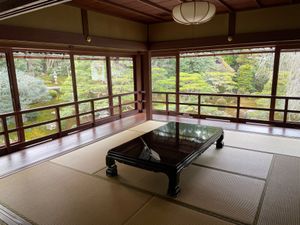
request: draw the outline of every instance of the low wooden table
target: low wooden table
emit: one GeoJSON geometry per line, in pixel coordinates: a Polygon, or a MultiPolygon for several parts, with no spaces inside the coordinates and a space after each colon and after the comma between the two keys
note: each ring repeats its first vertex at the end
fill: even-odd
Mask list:
{"type": "Polygon", "coordinates": [[[108,151],[106,158],[106,162],[107,166],[106,175],[112,177],[118,175],[115,161],[136,167],[156,172],[163,172],[169,177],[168,195],[175,196],[180,192],[179,181],[181,171],[189,165],[207,149],[216,142],[216,148],[219,149],[223,147],[223,142],[224,134],[222,128],[213,127],[173,122],[169,122],[169,123],[130,141],[108,151]]]}

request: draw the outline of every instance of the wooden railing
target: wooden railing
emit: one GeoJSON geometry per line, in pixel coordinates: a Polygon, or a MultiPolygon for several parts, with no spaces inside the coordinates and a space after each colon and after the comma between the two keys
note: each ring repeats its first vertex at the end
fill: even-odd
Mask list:
{"type": "Polygon", "coordinates": [[[165,92],[153,92],[153,113],[172,115],[184,115],[199,118],[209,118],[227,120],[234,122],[239,122],[244,123],[248,122],[257,123],[265,123],[280,126],[299,128],[300,127],[300,110],[291,110],[289,107],[291,101],[299,101],[299,107],[300,105],[300,97],[273,96],[259,95],[222,94],[203,93],[165,92]],[[255,106],[256,107],[241,103],[247,99],[262,99],[267,100],[263,107],[255,106]],[[242,110],[250,112],[253,111],[267,112],[267,117],[249,118],[242,114],[242,110]],[[210,114],[204,111],[203,108],[208,107],[215,108],[215,112],[220,111],[220,109],[227,110],[231,110],[231,115],[218,115],[210,114]],[[222,104],[211,101],[205,101],[205,98],[219,98],[219,99],[224,98],[231,99],[229,104],[222,104]],[[299,119],[293,121],[289,119],[289,114],[298,114],[299,119]],[[190,106],[195,108],[191,111],[180,110],[181,106],[190,106]],[[282,107],[276,107],[276,104],[270,104],[275,101],[283,101],[282,107]],[[164,105],[164,109],[156,109],[157,104],[164,105]],[[192,102],[182,101],[185,98],[192,98],[192,102]],[[280,119],[276,116],[276,112],[280,114],[280,119]],[[173,105],[173,109],[169,108],[173,105]],[[268,104],[268,107],[264,106],[268,104]]]}
{"type": "Polygon", "coordinates": [[[8,113],[0,115],[0,134],[0,138],[4,139],[4,143],[1,146],[1,139],[0,142],[0,155],[4,155],[20,149],[26,146],[52,139],[58,138],[67,135],[72,132],[81,130],[111,121],[137,112],[138,105],[143,103],[141,102],[143,92],[131,92],[127,93],[121,94],[90,99],[80,101],[48,106],[8,113]],[[51,132],[51,134],[41,137],[33,138],[31,141],[26,138],[25,130],[47,125],[52,125],[55,124],[55,131],[51,132]],[[29,113],[41,113],[46,110],[51,111],[47,113],[52,115],[55,114],[55,118],[41,122],[24,125],[27,122],[23,120],[29,113]],[[61,116],[61,109],[65,107],[74,107],[73,115],[61,116]],[[69,120],[74,119],[75,126],[71,128],[63,129],[62,123],[65,121],[69,120]],[[108,107],[100,108],[96,108],[96,101],[106,100],[108,107]],[[80,113],[80,106],[83,104],[89,104],[89,110],[80,113]],[[122,98],[126,96],[132,96],[133,101],[124,102],[122,98]],[[103,118],[96,115],[100,112],[106,112],[106,114],[103,118]],[[134,109],[124,110],[125,107],[130,105],[134,105],[134,109]],[[14,141],[9,137],[13,134],[18,137],[14,141]],[[9,121],[14,120],[13,126],[9,126],[9,121]],[[114,105],[109,105],[109,101],[111,103],[113,98],[114,105]],[[88,117],[88,121],[84,121],[84,116],[88,117]],[[2,123],[2,130],[1,128],[2,123]]]}

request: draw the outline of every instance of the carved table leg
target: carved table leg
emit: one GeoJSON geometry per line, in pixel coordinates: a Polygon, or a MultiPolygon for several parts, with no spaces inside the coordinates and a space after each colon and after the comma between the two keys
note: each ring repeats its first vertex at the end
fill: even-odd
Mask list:
{"type": "Polygon", "coordinates": [[[106,171],[106,175],[110,177],[113,177],[118,175],[117,170],[117,165],[116,167],[115,161],[114,159],[109,157],[110,156],[106,156],[106,163],[107,167],[106,171]]]}
{"type": "Polygon", "coordinates": [[[179,173],[175,171],[174,172],[170,172],[167,174],[169,179],[168,191],[168,195],[172,197],[177,197],[177,196],[180,191],[179,183],[180,177],[180,173],[179,173]]]}
{"type": "Polygon", "coordinates": [[[216,148],[219,149],[223,148],[224,144],[223,140],[224,138],[224,133],[222,133],[222,134],[218,140],[217,140],[216,144],[216,148]]]}

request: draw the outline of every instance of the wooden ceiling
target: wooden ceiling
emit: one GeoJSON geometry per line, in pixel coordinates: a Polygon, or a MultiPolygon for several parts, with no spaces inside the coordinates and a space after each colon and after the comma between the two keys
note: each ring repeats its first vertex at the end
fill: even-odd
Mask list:
{"type": "MultiPolygon", "coordinates": [[[[171,13],[174,6],[183,1],[179,0],[83,0],[72,0],[71,5],[84,9],[91,10],[124,18],[140,22],[147,23],[154,23],[158,22],[171,21],[172,19],[171,13]]],[[[300,3],[300,0],[208,0],[216,5],[217,13],[221,13],[234,12],[253,9],[277,6],[295,4],[300,3]]]]}

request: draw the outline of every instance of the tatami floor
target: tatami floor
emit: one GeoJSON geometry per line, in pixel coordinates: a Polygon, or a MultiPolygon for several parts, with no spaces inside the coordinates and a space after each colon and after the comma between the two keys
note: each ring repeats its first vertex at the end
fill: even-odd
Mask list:
{"type": "Polygon", "coordinates": [[[182,190],[177,198],[170,198],[166,195],[167,179],[165,175],[118,164],[119,177],[115,178],[108,178],[105,174],[105,155],[109,149],[165,124],[161,121],[148,121],[73,151],[52,159],[47,160],[8,176],[4,177],[0,180],[0,214],[5,215],[7,224],[26,224],[53,225],[94,225],[109,224],[116,225],[121,224],[150,225],[192,225],[196,224],[211,225],[247,224],[270,225],[300,225],[300,139],[296,138],[244,132],[229,130],[225,129],[225,145],[223,149],[217,151],[214,145],[182,172],[180,185],[182,190]]]}

